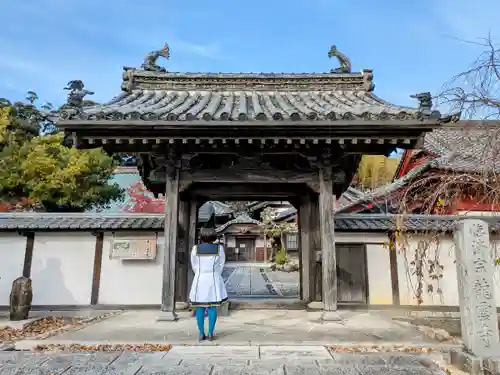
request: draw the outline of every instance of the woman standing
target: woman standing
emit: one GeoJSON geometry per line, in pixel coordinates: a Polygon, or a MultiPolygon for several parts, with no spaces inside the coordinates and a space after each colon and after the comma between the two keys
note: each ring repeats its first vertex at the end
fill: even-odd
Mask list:
{"type": "Polygon", "coordinates": [[[211,342],[214,338],[214,331],[217,318],[217,306],[227,302],[227,293],[223,279],[222,274],[225,262],[225,253],[222,245],[215,243],[217,236],[215,230],[211,228],[202,228],[200,231],[200,244],[194,246],[191,251],[191,265],[194,273],[194,277],[189,296],[192,305],[195,309],[196,318],[200,336],[200,340],[206,339],[204,326],[205,314],[205,309],[208,309],[208,337],[211,342]]]}

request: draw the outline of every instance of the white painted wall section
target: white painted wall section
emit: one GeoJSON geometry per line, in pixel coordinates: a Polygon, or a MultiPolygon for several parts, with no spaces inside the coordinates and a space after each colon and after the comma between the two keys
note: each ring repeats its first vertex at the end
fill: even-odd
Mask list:
{"type": "MultiPolygon", "coordinates": [[[[164,239],[163,235],[158,237],[157,247],[157,255],[155,260],[126,260],[110,259],[110,253],[112,234],[107,232],[104,236],[102,262],[99,294],[98,303],[105,305],[157,305],[161,304],[163,251],[164,239]]],[[[142,235],[139,233],[131,233],[130,237],[138,238],[142,235]]],[[[124,232],[121,236],[128,236],[124,232]]],[[[151,233],[144,235],[151,236],[151,233]]]]}
{"type": "Polygon", "coordinates": [[[36,233],[35,236],[31,275],[33,283],[33,305],[90,305],[96,237],[91,234],[83,232],[62,232],[60,233],[36,233]]]}
{"type": "Polygon", "coordinates": [[[22,276],[27,238],[16,233],[0,233],[0,306],[9,306],[10,294],[12,283],[18,277],[22,276]]]}
{"type": "Polygon", "coordinates": [[[383,245],[373,244],[368,244],[366,247],[367,261],[368,277],[369,299],[369,304],[374,305],[389,305],[393,303],[392,292],[392,285],[390,267],[390,262],[389,249],[383,245]]]}

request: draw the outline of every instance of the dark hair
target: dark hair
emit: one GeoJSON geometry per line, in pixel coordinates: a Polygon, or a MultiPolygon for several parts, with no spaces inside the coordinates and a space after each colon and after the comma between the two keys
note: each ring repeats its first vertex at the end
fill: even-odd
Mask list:
{"type": "Polygon", "coordinates": [[[201,227],[199,236],[201,244],[202,243],[212,243],[216,241],[218,237],[216,232],[215,229],[211,228],[202,228],[201,227]]]}

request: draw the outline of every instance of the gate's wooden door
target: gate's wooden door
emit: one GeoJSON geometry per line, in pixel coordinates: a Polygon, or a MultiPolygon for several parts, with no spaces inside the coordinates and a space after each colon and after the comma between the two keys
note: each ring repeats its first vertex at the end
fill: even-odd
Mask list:
{"type": "Polygon", "coordinates": [[[336,244],[337,262],[338,292],[338,301],[346,303],[367,303],[367,292],[366,257],[366,249],[365,245],[349,244],[336,244]]]}
{"type": "Polygon", "coordinates": [[[254,240],[255,239],[249,238],[238,238],[237,236],[236,241],[236,249],[240,250],[239,251],[239,254],[237,258],[239,261],[255,261],[254,240]]]}

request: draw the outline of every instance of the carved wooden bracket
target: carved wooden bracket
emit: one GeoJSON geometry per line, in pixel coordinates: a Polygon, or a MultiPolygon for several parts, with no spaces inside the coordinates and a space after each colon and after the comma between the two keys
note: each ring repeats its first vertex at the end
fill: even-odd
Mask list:
{"type": "Polygon", "coordinates": [[[319,184],[318,182],[314,182],[310,181],[312,182],[306,182],[306,185],[312,190],[316,193],[319,194],[319,184]]]}
{"type": "Polygon", "coordinates": [[[191,186],[192,182],[190,181],[180,181],[179,184],[179,192],[183,192],[185,191],[191,186]]]}

